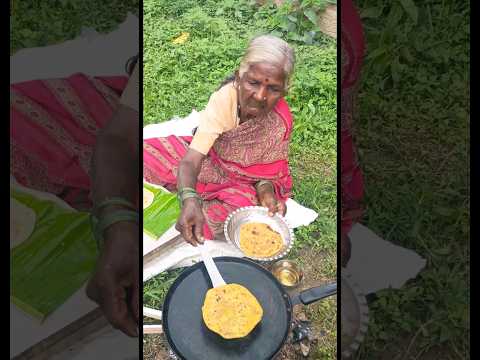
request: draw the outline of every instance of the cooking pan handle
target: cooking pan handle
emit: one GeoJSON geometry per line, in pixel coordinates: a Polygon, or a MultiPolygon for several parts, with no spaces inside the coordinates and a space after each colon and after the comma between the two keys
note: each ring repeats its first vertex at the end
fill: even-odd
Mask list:
{"type": "Polygon", "coordinates": [[[299,301],[305,305],[307,305],[325,298],[337,294],[337,284],[336,282],[324,286],[314,287],[303,291],[298,295],[299,301]]]}

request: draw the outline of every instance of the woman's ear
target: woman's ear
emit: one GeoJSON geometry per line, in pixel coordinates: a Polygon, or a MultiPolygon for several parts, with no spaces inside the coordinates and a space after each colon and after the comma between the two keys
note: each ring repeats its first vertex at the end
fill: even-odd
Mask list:
{"type": "Polygon", "coordinates": [[[234,79],[234,87],[237,88],[238,88],[240,81],[240,77],[239,72],[237,69],[234,74],[235,78],[234,79]]]}

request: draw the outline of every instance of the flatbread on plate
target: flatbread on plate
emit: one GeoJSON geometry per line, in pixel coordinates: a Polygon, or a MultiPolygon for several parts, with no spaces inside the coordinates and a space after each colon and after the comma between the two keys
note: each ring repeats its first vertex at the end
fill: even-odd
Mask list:
{"type": "Polygon", "coordinates": [[[10,201],[10,247],[11,249],[17,246],[29,238],[30,235],[32,234],[35,227],[36,219],[36,215],[34,210],[26,206],[20,202],[15,199],[11,198],[10,201]]]}
{"type": "Polygon", "coordinates": [[[240,234],[239,234],[241,250],[248,256],[260,258],[269,257],[273,256],[280,252],[284,246],[282,238],[280,234],[272,229],[269,225],[262,223],[251,222],[242,225],[240,229],[240,234]]]}
{"type": "Polygon", "coordinates": [[[143,190],[143,209],[145,209],[149,207],[153,202],[154,198],[154,193],[149,190],[145,188],[143,190]]]}

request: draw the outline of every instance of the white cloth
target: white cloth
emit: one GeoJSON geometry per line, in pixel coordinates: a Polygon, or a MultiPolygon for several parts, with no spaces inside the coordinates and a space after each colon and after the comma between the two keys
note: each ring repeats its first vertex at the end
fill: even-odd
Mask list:
{"type": "Polygon", "coordinates": [[[200,118],[199,114],[194,108],[191,113],[185,118],[176,117],[168,121],[156,124],[147,125],[143,129],[143,139],[148,139],[153,138],[164,137],[172,135],[181,136],[192,136],[192,132],[194,128],[198,126],[200,118]]]}
{"type": "Polygon", "coordinates": [[[380,290],[390,288],[399,289],[410,279],[415,278],[420,271],[425,267],[426,261],[413,251],[393,244],[383,239],[361,224],[356,224],[349,234],[351,241],[351,258],[346,268],[358,284],[366,294],[374,293],[380,290]]]}
{"type": "MultiPolygon", "coordinates": [[[[152,260],[143,265],[143,281],[146,281],[166,270],[181,267],[189,266],[199,261],[201,257],[199,250],[188,243],[182,242],[165,252],[161,252],[152,260]]],[[[299,204],[292,199],[287,199],[287,212],[285,217],[288,224],[294,228],[307,225],[314,221],[318,215],[316,212],[299,204]]],[[[224,256],[243,257],[242,253],[233,245],[229,243],[223,237],[220,239],[215,239],[215,241],[208,241],[204,244],[212,257],[224,256]]],[[[155,242],[162,244],[179,234],[173,227],[160,240],[154,240],[144,233],[144,248],[147,243],[151,251],[155,246],[155,242]]]]}
{"type": "Polygon", "coordinates": [[[49,46],[24,49],[20,50],[10,57],[10,84],[14,83],[51,78],[63,78],[79,72],[92,76],[110,76],[127,75],[125,71],[125,64],[127,60],[139,52],[139,19],[130,13],[125,21],[115,30],[106,34],[100,34],[92,29],[85,29],[80,37],[58,44],[49,46]]]}
{"type": "MultiPolygon", "coordinates": [[[[193,265],[201,259],[201,255],[198,247],[194,247],[188,243],[182,241],[167,252],[162,253],[147,264],[144,264],[143,271],[143,280],[144,282],[161,273],[166,270],[193,265]]],[[[212,257],[226,256],[237,257],[242,257],[242,253],[232,245],[223,240],[217,239],[218,240],[205,242],[205,247],[212,257]]]]}

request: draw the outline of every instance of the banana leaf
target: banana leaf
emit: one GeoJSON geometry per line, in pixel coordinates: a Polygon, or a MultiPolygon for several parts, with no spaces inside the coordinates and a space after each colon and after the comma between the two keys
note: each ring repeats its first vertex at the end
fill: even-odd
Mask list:
{"type": "Polygon", "coordinates": [[[10,287],[11,301],[19,308],[42,321],[60,306],[82,286],[90,276],[94,268],[98,254],[96,244],[91,231],[88,213],[75,212],[62,208],[52,201],[42,200],[23,192],[12,190],[10,194],[13,198],[34,210],[36,214],[36,221],[34,230],[28,239],[11,250],[10,272],[11,276],[10,287]]]}
{"type": "Polygon", "coordinates": [[[180,207],[178,203],[176,195],[144,183],[144,187],[155,195],[152,203],[150,206],[143,210],[143,228],[144,232],[154,239],[160,238],[171,226],[175,224],[180,214],[180,207]]]}

